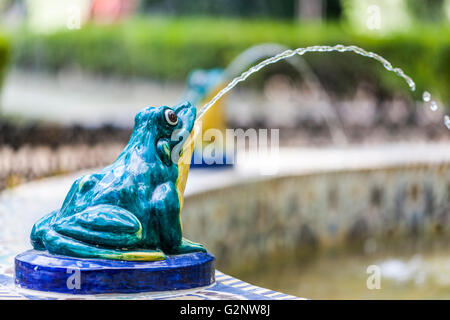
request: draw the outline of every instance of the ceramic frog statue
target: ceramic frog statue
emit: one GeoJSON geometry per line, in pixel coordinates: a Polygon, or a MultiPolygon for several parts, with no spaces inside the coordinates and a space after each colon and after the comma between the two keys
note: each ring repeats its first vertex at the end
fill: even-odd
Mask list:
{"type": "Polygon", "coordinates": [[[173,108],[165,107],[150,107],[143,110],[136,115],[134,128],[128,144],[112,165],[105,168],[98,173],[84,176],[74,182],[60,209],[52,212],[35,223],[31,233],[31,243],[36,250],[47,250],[52,254],[89,258],[148,261],[165,259],[165,254],[180,254],[207,250],[203,246],[182,238],[182,229],[180,216],[182,195],[177,187],[179,180],[179,167],[174,157],[192,130],[196,116],[196,109],[187,102],[173,108]]]}

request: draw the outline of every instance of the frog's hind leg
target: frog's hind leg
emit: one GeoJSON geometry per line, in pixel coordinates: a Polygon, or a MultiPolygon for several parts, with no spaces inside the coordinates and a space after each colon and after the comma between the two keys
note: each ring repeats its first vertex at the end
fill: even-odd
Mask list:
{"type": "Polygon", "coordinates": [[[164,260],[166,257],[164,253],[158,250],[129,250],[131,251],[114,249],[102,248],[79,241],[58,233],[52,228],[46,233],[44,241],[45,246],[50,253],[60,255],[65,255],[83,258],[112,259],[110,260],[141,261],[151,261],[164,260]]]}
{"type": "Polygon", "coordinates": [[[155,250],[135,250],[142,242],[142,226],[139,220],[131,213],[127,210],[120,207],[104,204],[88,208],[78,213],[62,218],[51,225],[48,229],[43,238],[43,243],[45,247],[50,253],[81,257],[86,258],[98,258],[137,261],[146,261],[161,260],[165,259],[165,255],[161,251],[155,250]]]}

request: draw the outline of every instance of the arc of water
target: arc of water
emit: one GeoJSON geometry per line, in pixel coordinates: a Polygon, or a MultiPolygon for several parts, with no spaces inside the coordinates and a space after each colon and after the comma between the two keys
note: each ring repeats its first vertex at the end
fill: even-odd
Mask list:
{"type": "MultiPolygon", "coordinates": [[[[335,106],[333,109],[333,102],[322,85],[320,81],[313,71],[302,57],[298,55],[286,61],[289,64],[300,74],[304,76],[305,80],[309,87],[313,89],[319,99],[327,101],[326,105],[325,103],[326,111],[319,109],[321,115],[327,124],[332,138],[335,143],[343,144],[347,143],[347,138],[344,131],[342,122],[335,106]]],[[[271,57],[283,51],[289,50],[289,48],[283,45],[275,43],[264,43],[252,47],[244,51],[233,60],[225,70],[228,79],[233,79],[241,73],[243,68],[251,65],[257,61],[261,61],[265,58],[271,57]]]]}
{"type": "Polygon", "coordinates": [[[277,62],[281,60],[286,59],[295,55],[303,55],[308,52],[353,52],[360,55],[377,60],[378,61],[383,64],[384,68],[391,72],[393,72],[398,76],[404,79],[412,91],[414,91],[416,87],[414,81],[410,77],[406,75],[402,69],[395,67],[393,67],[391,63],[383,57],[375,53],[363,49],[354,45],[346,46],[338,44],[334,46],[311,46],[302,48],[298,48],[294,50],[289,49],[274,56],[264,60],[233,79],[225,88],[220,91],[207,103],[199,111],[197,119],[200,119],[204,114],[209,109],[224,95],[232,89],[239,83],[247,79],[251,75],[266,66],[277,62]]]}

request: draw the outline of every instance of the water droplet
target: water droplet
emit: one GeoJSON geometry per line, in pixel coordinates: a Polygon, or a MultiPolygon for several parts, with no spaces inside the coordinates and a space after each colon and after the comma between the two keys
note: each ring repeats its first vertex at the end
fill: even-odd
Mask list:
{"type": "Polygon", "coordinates": [[[450,117],[449,115],[445,115],[444,120],[444,122],[447,128],[450,130],[450,117]]]}
{"type": "Polygon", "coordinates": [[[430,109],[433,111],[437,111],[438,109],[438,104],[433,100],[432,102],[431,100],[430,109]]]}
{"type": "Polygon", "coordinates": [[[425,102],[429,102],[431,98],[431,94],[427,91],[426,90],[423,94],[423,101],[425,102]]]}

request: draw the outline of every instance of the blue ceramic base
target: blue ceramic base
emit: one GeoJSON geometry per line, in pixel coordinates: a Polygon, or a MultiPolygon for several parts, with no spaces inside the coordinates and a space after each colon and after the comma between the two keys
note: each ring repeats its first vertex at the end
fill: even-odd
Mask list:
{"type": "Polygon", "coordinates": [[[208,253],[195,253],[172,256],[168,256],[166,260],[149,262],[138,262],[92,259],[84,259],[52,255],[43,251],[29,250],[15,257],[15,284],[21,288],[43,291],[71,294],[135,293],[143,292],[181,290],[207,286],[213,284],[215,280],[215,257],[208,253]]]}

